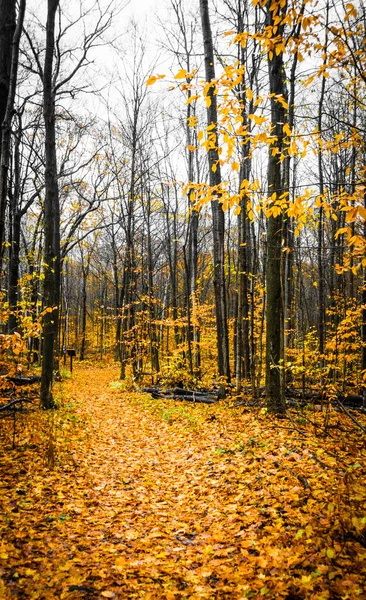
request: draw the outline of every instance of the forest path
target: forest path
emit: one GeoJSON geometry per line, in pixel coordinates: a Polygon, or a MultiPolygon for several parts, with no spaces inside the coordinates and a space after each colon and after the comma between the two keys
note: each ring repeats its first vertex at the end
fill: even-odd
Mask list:
{"type": "Polygon", "coordinates": [[[366,550],[353,539],[340,538],[341,532],[353,522],[353,535],[360,535],[362,493],[357,470],[365,464],[362,446],[353,441],[353,454],[349,457],[338,440],[328,442],[318,461],[313,436],[279,428],[265,416],[235,407],[229,403],[212,406],[155,400],[144,394],[125,392],[110,383],[118,379],[117,368],[77,367],[73,378],[62,383],[57,391],[62,408],[30,418],[20,433],[5,479],[3,541],[0,550],[0,598],[59,599],[145,598],[149,599],[204,598],[209,599],[266,598],[328,599],[347,589],[350,597],[364,597],[365,574],[361,575],[366,550]],[[347,480],[348,499],[340,500],[345,491],[344,469],[360,460],[353,480],[351,472],[347,480]]]}

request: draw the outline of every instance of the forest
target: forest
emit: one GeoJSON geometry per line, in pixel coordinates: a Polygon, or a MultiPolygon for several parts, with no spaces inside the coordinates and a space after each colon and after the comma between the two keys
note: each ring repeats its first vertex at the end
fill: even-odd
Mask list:
{"type": "Polygon", "coordinates": [[[134,598],[272,598],[333,600],[366,598],[365,427],[366,423],[366,6],[357,0],[160,0],[151,7],[113,0],[0,0],[0,471],[4,487],[0,525],[0,597],[25,599],[134,598]]]}

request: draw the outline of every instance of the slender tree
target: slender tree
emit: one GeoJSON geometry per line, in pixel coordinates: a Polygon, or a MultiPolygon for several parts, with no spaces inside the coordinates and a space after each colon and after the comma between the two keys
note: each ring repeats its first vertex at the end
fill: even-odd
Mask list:
{"type": "Polygon", "coordinates": [[[0,274],[2,269],[3,246],[5,227],[5,218],[7,198],[8,175],[10,152],[11,126],[13,115],[17,81],[19,54],[19,47],[23,26],[26,4],[25,0],[20,1],[17,23],[14,30],[15,20],[15,2],[0,1],[0,13],[1,17],[5,15],[3,26],[0,30],[0,109],[1,141],[0,190],[0,274]],[[10,34],[14,31],[9,48],[5,44],[9,44],[10,34]]]}
{"type": "Polygon", "coordinates": [[[215,303],[217,335],[218,367],[219,375],[230,380],[229,348],[226,300],[226,287],[224,266],[225,226],[224,213],[219,198],[220,194],[221,178],[218,145],[217,116],[217,97],[215,93],[215,77],[214,54],[212,35],[208,4],[208,0],[200,0],[200,9],[203,38],[206,81],[210,84],[207,94],[207,122],[214,142],[208,150],[209,176],[209,183],[211,187],[216,189],[216,199],[212,200],[211,205],[213,224],[213,246],[215,303]]]}
{"type": "Polygon", "coordinates": [[[43,112],[45,128],[45,187],[44,220],[44,303],[46,310],[43,326],[43,351],[41,389],[41,404],[44,409],[51,409],[54,405],[52,394],[52,388],[54,361],[58,331],[60,292],[60,219],[59,196],[57,173],[56,139],[55,98],[55,89],[53,77],[53,63],[55,47],[55,24],[56,14],[59,4],[59,0],[48,0],[48,7],[46,29],[46,47],[43,74],[43,112]]]}
{"type": "Polygon", "coordinates": [[[282,239],[283,217],[281,210],[276,210],[276,203],[284,193],[284,179],[280,157],[284,147],[284,138],[283,127],[286,122],[285,100],[287,96],[285,80],[284,55],[282,47],[284,28],[283,22],[287,9],[286,5],[268,2],[266,7],[267,15],[267,26],[272,33],[274,47],[278,43],[277,49],[270,46],[268,53],[268,67],[270,92],[272,141],[269,151],[268,160],[268,194],[271,201],[267,226],[267,261],[266,284],[267,299],[266,314],[266,399],[268,411],[280,414],[285,412],[284,391],[282,383],[281,370],[283,366],[283,290],[281,282],[281,249],[282,239]],[[281,23],[277,27],[278,15],[281,23]]]}

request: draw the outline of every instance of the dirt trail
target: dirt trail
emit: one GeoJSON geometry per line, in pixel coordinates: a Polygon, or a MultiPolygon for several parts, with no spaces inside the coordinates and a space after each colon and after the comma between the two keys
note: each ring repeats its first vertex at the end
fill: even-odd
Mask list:
{"type": "MultiPolygon", "coordinates": [[[[78,368],[72,380],[65,381],[58,392],[63,407],[51,416],[47,414],[41,431],[35,420],[22,435],[32,442],[22,446],[20,440],[12,458],[18,466],[5,477],[3,542],[0,548],[1,569],[0,598],[63,599],[141,598],[152,599],[201,598],[211,599],[262,598],[332,599],[346,586],[350,593],[349,598],[363,597],[362,561],[366,558],[362,545],[339,538],[343,524],[336,494],[342,492],[330,454],[322,454],[323,470],[313,458],[314,446],[296,432],[267,431],[261,418],[222,406],[187,405],[152,400],[145,396],[110,388],[110,382],[119,376],[115,368],[78,368]],[[53,418],[54,438],[47,439],[50,423],[53,418]]],[[[354,527],[358,527],[356,511],[354,527]]]]}

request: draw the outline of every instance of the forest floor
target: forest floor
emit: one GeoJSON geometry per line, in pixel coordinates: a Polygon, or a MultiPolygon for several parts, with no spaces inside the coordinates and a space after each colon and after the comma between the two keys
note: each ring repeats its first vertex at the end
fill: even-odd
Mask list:
{"type": "Polygon", "coordinates": [[[73,376],[54,387],[60,407],[57,411],[17,413],[15,425],[11,416],[0,420],[1,465],[0,570],[0,599],[5,599],[151,599],[210,599],[273,598],[329,600],[366,598],[366,515],[365,498],[366,453],[363,435],[346,416],[331,410],[326,436],[321,426],[325,414],[306,411],[294,421],[271,419],[263,409],[254,410],[227,401],[214,405],[192,404],[168,400],[154,400],[146,394],[121,390],[116,367],[77,366],[73,376]]]}

